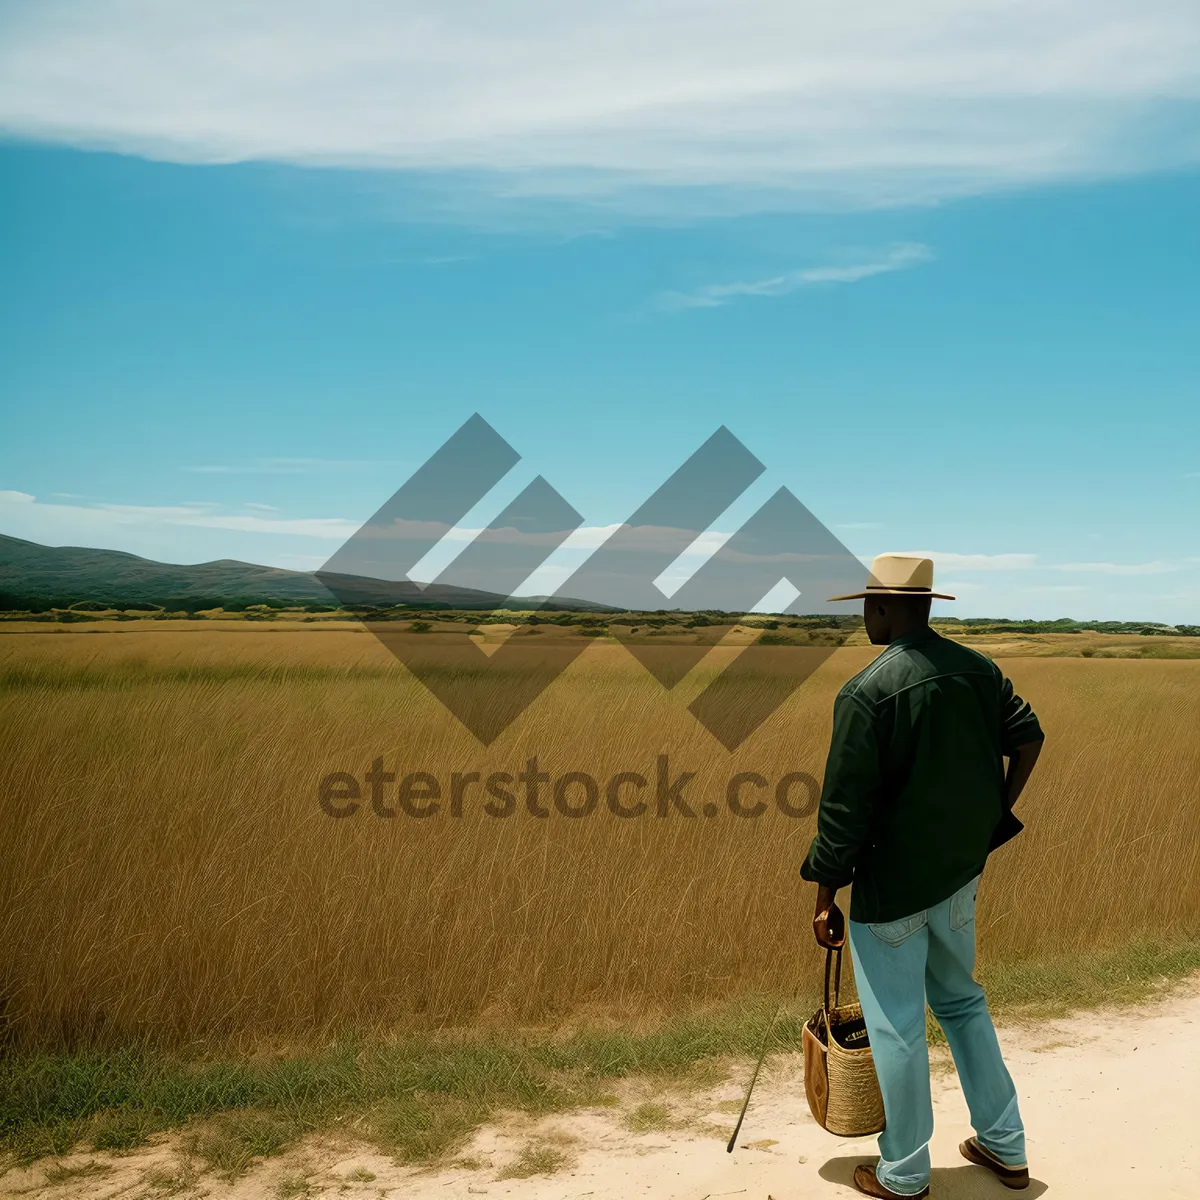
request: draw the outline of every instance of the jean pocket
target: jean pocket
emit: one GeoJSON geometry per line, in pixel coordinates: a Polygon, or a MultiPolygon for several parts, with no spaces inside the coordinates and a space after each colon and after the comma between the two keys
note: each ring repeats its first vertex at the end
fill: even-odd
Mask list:
{"type": "Polygon", "coordinates": [[[951,899],[949,913],[949,923],[951,931],[959,931],[975,920],[976,896],[980,877],[976,877],[954,894],[951,899]]]}
{"type": "Polygon", "coordinates": [[[926,925],[926,912],[922,912],[890,922],[869,924],[868,927],[874,936],[889,946],[898,947],[926,925]]]}

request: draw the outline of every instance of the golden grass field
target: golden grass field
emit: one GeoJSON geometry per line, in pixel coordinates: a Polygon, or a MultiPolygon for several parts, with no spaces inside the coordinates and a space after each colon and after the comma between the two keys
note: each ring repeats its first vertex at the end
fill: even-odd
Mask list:
{"type": "MultiPolygon", "coordinates": [[[[822,774],[833,694],[876,653],[865,645],[842,648],[739,750],[730,754],[687,713],[693,678],[666,694],[621,647],[599,639],[491,748],[484,749],[360,626],[143,622],[0,634],[0,1018],[16,1041],[62,1047],[143,1035],[179,1047],[214,1038],[237,1044],[288,1043],[335,1030],[531,1022],[583,1015],[618,1020],[754,997],[811,994],[820,961],[809,930],[813,891],[797,875],[816,822],[769,811],[756,820],[736,817],[724,807],[726,781],[737,772],[822,774]],[[586,819],[486,816],[469,797],[460,815],[327,817],[318,804],[319,780],[334,770],[362,776],[375,757],[397,772],[518,772],[533,755],[549,773],[635,771],[651,776],[662,753],[675,771],[696,772],[687,794],[692,807],[718,803],[718,816],[618,819],[602,807],[586,819]]],[[[1005,656],[997,657],[1047,729],[1047,749],[1018,810],[1028,829],[991,860],[979,902],[980,957],[989,963],[1091,952],[1142,938],[1162,944],[1200,936],[1200,660],[1005,656]]]]}

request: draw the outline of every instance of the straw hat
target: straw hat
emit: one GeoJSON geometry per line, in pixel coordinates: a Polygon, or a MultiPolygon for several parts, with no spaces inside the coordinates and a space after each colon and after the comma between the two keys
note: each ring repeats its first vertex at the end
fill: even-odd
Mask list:
{"type": "Polygon", "coordinates": [[[933,591],[933,561],[928,558],[896,554],[883,554],[874,558],[865,590],[854,594],[831,597],[830,601],[858,599],[878,595],[914,595],[953,600],[954,596],[933,591]]]}

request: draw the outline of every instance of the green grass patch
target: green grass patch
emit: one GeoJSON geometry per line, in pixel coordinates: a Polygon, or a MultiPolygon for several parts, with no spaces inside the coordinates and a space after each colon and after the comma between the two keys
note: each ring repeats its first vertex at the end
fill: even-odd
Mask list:
{"type": "MultiPolygon", "coordinates": [[[[757,1001],[725,1012],[685,1018],[649,1032],[584,1029],[565,1036],[523,1034],[505,1038],[481,1034],[413,1035],[387,1043],[341,1042],[305,1057],[263,1062],[247,1059],[204,1059],[157,1052],[149,1046],[72,1053],[12,1052],[0,1059],[0,1148],[22,1161],[66,1153],[77,1144],[128,1150],[159,1130],[185,1127],[188,1152],[222,1175],[238,1175],[255,1157],[271,1155],[307,1132],[348,1117],[381,1147],[408,1161],[425,1161],[450,1153],[491,1113],[502,1107],[539,1115],[581,1106],[612,1104],[611,1081],[638,1075],[706,1083],[720,1077],[719,1058],[755,1053],[773,1009],[757,1001]]],[[[776,1028],[776,1045],[799,1047],[801,1019],[781,1019],[776,1028]]]]}
{"type": "Polygon", "coordinates": [[[188,1153],[222,1176],[232,1179],[243,1173],[256,1158],[273,1156],[319,1124],[318,1112],[307,1114],[294,1111],[237,1110],[220,1114],[189,1134],[184,1143],[188,1153]]]}
{"type": "Polygon", "coordinates": [[[173,1166],[152,1168],[142,1176],[142,1183],[149,1189],[151,1194],[164,1197],[192,1191],[196,1187],[199,1176],[196,1167],[189,1161],[184,1161],[173,1166]]]}
{"type": "Polygon", "coordinates": [[[498,1180],[527,1178],[537,1175],[552,1175],[566,1165],[568,1156],[561,1150],[554,1146],[541,1145],[526,1147],[517,1159],[499,1172],[497,1176],[498,1180]]]}
{"type": "Polygon", "coordinates": [[[54,1164],[44,1170],[44,1179],[47,1184],[54,1186],[87,1178],[97,1178],[111,1173],[114,1168],[110,1165],[90,1160],[79,1165],[54,1164]]]}
{"type": "Polygon", "coordinates": [[[300,1197],[305,1197],[312,1194],[312,1186],[304,1176],[294,1175],[285,1177],[278,1182],[275,1189],[275,1194],[278,1200],[295,1200],[300,1197]]]}
{"type": "Polygon", "coordinates": [[[100,1151],[125,1151],[144,1144],[151,1134],[158,1131],[161,1125],[155,1114],[140,1108],[123,1105],[116,1108],[97,1113],[90,1122],[87,1137],[93,1148],[100,1151]]]}
{"type": "Polygon", "coordinates": [[[982,965],[978,976],[987,991],[990,1009],[1001,1019],[1048,1018],[1065,1015],[1071,1011],[1142,1002],[1162,985],[1200,971],[1200,939],[1169,945],[1139,942],[1082,956],[982,965]]]}
{"type": "Polygon", "coordinates": [[[624,1124],[633,1133],[644,1133],[669,1129],[674,1123],[669,1109],[665,1104],[658,1102],[643,1102],[626,1114],[624,1124]]]}
{"type": "MultiPolygon", "coordinates": [[[[387,1043],[345,1040],[300,1057],[272,1060],[186,1056],[157,1052],[149,1046],[71,1053],[8,1052],[0,1057],[0,1150],[19,1161],[64,1155],[80,1144],[102,1150],[129,1150],[159,1130],[183,1128],[186,1151],[211,1171],[233,1178],[258,1158],[276,1154],[307,1133],[341,1121],[406,1162],[432,1161],[452,1155],[487,1117],[502,1109],[539,1114],[614,1103],[613,1082],[625,1078],[649,1078],[684,1086],[705,1086],[726,1078],[729,1060],[755,1057],[776,1004],[763,997],[711,1013],[684,1015],[649,1030],[582,1028],[566,1034],[523,1032],[503,1036],[470,1031],[406,1036],[387,1043]]],[[[1200,970],[1200,939],[1171,945],[1135,944],[1081,958],[985,964],[980,973],[993,1011],[1002,1020],[1040,1019],[1082,1008],[1143,1001],[1163,984],[1200,970]]],[[[785,1006],[771,1036],[771,1051],[799,1052],[803,1025],[813,1001],[785,1006]]],[[[632,1130],[662,1129],[671,1118],[666,1106],[648,1101],[631,1110],[625,1121],[632,1130]]],[[[934,1020],[929,1020],[931,1042],[945,1041],[934,1020]]]]}
{"type": "Polygon", "coordinates": [[[442,1158],[460,1146],[466,1139],[489,1115],[490,1108],[481,1101],[466,1100],[444,1094],[422,1094],[388,1099],[376,1105],[368,1115],[367,1124],[377,1145],[407,1161],[425,1161],[442,1158]]]}

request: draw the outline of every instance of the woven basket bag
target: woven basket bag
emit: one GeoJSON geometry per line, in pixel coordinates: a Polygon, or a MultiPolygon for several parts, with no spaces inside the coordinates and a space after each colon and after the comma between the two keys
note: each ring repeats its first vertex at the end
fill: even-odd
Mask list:
{"type": "Polygon", "coordinates": [[[805,1025],[802,1036],[807,1099],[814,1118],[828,1132],[845,1137],[863,1136],[881,1132],[885,1124],[883,1103],[860,1004],[839,1005],[841,952],[826,950],[824,1004],[805,1025]],[[830,993],[831,971],[834,966],[832,1003],[830,993]]]}

